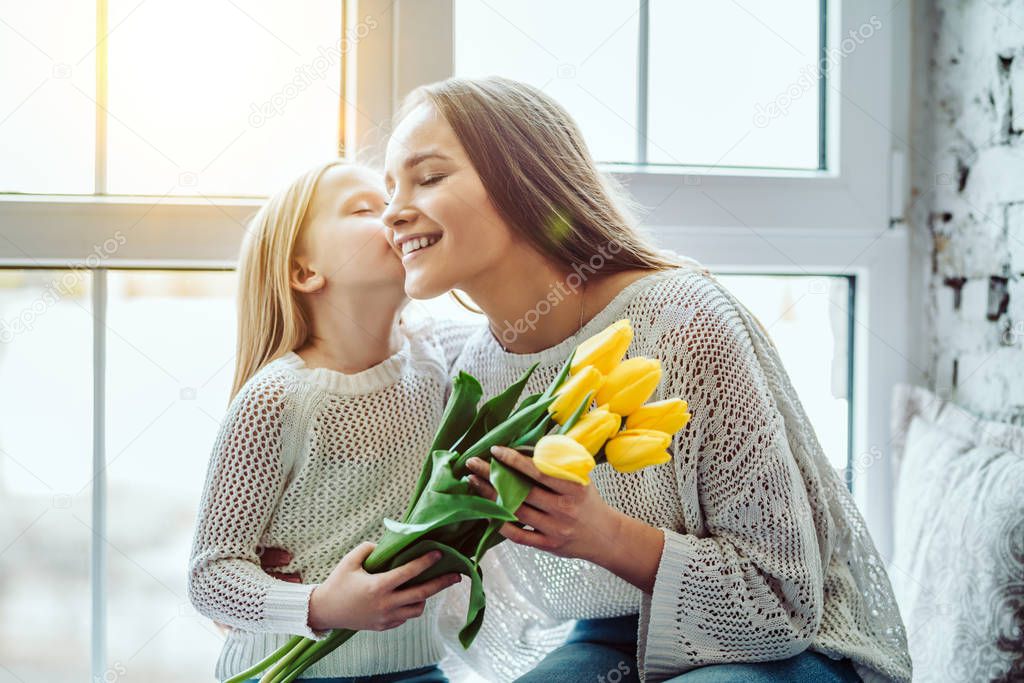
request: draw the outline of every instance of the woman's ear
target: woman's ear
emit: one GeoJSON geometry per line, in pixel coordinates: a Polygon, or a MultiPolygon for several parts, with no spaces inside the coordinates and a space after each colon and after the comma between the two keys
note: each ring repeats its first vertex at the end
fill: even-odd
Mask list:
{"type": "Polygon", "coordinates": [[[303,259],[293,259],[290,274],[290,286],[295,290],[300,292],[309,294],[318,291],[324,287],[326,283],[325,277],[314,269],[310,264],[305,263],[303,259]]]}

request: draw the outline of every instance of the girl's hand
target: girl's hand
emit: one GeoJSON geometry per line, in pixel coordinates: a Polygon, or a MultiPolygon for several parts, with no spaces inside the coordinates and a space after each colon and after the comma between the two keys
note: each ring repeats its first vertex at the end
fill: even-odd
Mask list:
{"type": "MultiPolygon", "coordinates": [[[[532,527],[532,532],[507,521],[499,530],[502,535],[513,542],[534,547],[559,556],[581,558],[602,564],[603,552],[615,546],[622,514],[607,505],[594,487],[552,477],[541,473],[530,458],[510,448],[496,446],[490,451],[501,463],[519,471],[537,482],[515,514],[520,521],[532,527]]],[[[469,458],[466,466],[472,473],[468,479],[479,495],[496,501],[496,492],[489,482],[490,464],[479,458],[469,458]]]]}
{"type": "Polygon", "coordinates": [[[373,574],[366,572],[362,565],[377,545],[371,542],[363,542],[345,555],[326,580],[315,588],[310,597],[309,614],[309,626],[315,630],[344,629],[381,631],[397,627],[409,619],[423,614],[426,599],[461,580],[461,575],[457,573],[444,574],[416,586],[403,589],[398,587],[416,577],[440,559],[440,553],[433,551],[389,571],[373,574]]]}
{"type": "Polygon", "coordinates": [[[280,548],[258,546],[257,553],[260,559],[260,565],[264,572],[277,579],[290,582],[301,583],[301,577],[299,573],[285,573],[276,571],[279,567],[284,567],[292,561],[292,556],[287,550],[280,548]]]}

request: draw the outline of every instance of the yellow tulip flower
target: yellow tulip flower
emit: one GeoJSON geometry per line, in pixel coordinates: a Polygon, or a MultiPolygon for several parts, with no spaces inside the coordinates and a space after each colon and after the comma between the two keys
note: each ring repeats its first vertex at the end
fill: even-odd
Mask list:
{"type": "Polygon", "coordinates": [[[601,406],[581,416],[579,420],[566,434],[581,444],[592,454],[596,454],[608,439],[618,432],[621,422],[621,416],[608,410],[608,406],[601,406]]]}
{"type": "Polygon", "coordinates": [[[672,398],[645,404],[628,416],[625,425],[625,429],[647,429],[661,431],[671,435],[675,433],[688,423],[691,417],[688,411],[688,403],[678,398],[672,398]]]}
{"type": "Polygon", "coordinates": [[[633,472],[651,465],[661,464],[669,461],[671,457],[667,450],[671,440],[671,436],[663,431],[644,429],[628,429],[621,432],[605,444],[605,455],[608,462],[619,472],[633,472]]]}
{"type": "Polygon", "coordinates": [[[606,378],[597,395],[598,404],[608,404],[610,411],[627,416],[639,409],[655,390],[661,378],[661,364],[659,360],[642,357],[636,357],[621,362],[606,378]]]}
{"type": "Polygon", "coordinates": [[[622,319],[610,325],[600,332],[583,341],[576,349],[570,369],[570,373],[574,375],[579,372],[585,367],[594,367],[604,375],[608,375],[619,364],[626,352],[633,338],[633,332],[628,319],[622,319]]]}
{"type": "Polygon", "coordinates": [[[568,378],[565,382],[556,392],[556,399],[548,406],[548,412],[558,424],[563,424],[577,409],[588,393],[591,394],[591,400],[602,385],[605,378],[596,368],[588,366],[575,375],[568,378]]]}
{"type": "Polygon", "coordinates": [[[533,454],[533,460],[538,470],[547,475],[560,479],[572,481],[585,485],[590,483],[589,474],[596,464],[594,458],[586,448],[568,435],[550,434],[542,437],[535,446],[533,454]]]}

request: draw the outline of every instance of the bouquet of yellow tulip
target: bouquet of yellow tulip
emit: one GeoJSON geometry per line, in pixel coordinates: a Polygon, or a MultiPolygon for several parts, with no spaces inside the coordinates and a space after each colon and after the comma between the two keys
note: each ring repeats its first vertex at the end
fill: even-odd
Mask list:
{"type": "MultiPolygon", "coordinates": [[[[442,558],[406,585],[418,584],[445,573],[460,572],[471,579],[467,619],[458,636],[464,648],[470,647],[482,623],[485,607],[480,558],[505,538],[496,532],[506,522],[518,519],[515,514],[535,482],[490,456],[491,446],[509,446],[531,454],[538,469],[547,475],[587,485],[592,468],[605,460],[617,471],[631,472],[670,460],[667,450],[673,434],[690,420],[686,402],[676,398],[645,404],[661,379],[660,361],[641,357],[622,360],[634,336],[628,320],[619,321],[580,344],[545,391],[518,400],[536,364],[505,391],[478,406],[483,388],[473,376],[462,371],[453,381],[453,390],[402,521],[383,520],[387,531],[363,565],[369,573],[386,571],[434,550],[441,551],[442,558]],[[466,462],[474,456],[490,460],[490,483],[498,494],[494,502],[475,494],[469,482],[466,462]]],[[[319,642],[296,635],[255,666],[230,678],[226,683],[239,683],[261,673],[260,683],[288,683],[355,634],[351,629],[335,629],[319,642]]]]}
{"type": "Polygon", "coordinates": [[[534,449],[533,458],[538,470],[550,476],[588,484],[590,470],[605,460],[618,472],[633,472],[651,465],[661,464],[671,459],[667,450],[672,438],[690,419],[687,402],[676,397],[645,404],[661,380],[660,360],[641,357],[622,360],[633,336],[629,321],[624,318],[580,344],[572,356],[569,379],[557,392],[557,398],[549,409],[552,419],[563,428],[541,438],[534,449]],[[573,421],[572,410],[581,405],[589,406],[591,396],[598,405],[573,421]]]}

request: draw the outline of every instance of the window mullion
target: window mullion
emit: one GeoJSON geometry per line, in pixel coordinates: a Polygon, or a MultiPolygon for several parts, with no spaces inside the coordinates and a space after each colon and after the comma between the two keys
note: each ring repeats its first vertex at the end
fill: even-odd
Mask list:
{"type": "Polygon", "coordinates": [[[637,129],[636,164],[645,164],[647,160],[648,96],[649,66],[649,0],[639,0],[638,17],[638,49],[637,72],[637,129]]]}
{"type": "Polygon", "coordinates": [[[94,194],[107,194],[107,138],[108,72],[108,51],[107,34],[109,22],[108,0],[97,0],[95,65],[96,71],[95,143],[94,152],[94,194]]]}
{"type": "Polygon", "coordinates": [[[107,493],[105,464],[106,344],[107,290],[107,269],[97,268],[92,271],[93,359],[93,446],[91,496],[92,501],[90,570],[91,578],[91,657],[92,679],[98,681],[105,680],[107,668],[106,657],[107,578],[106,519],[106,499],[107,493]]]}

